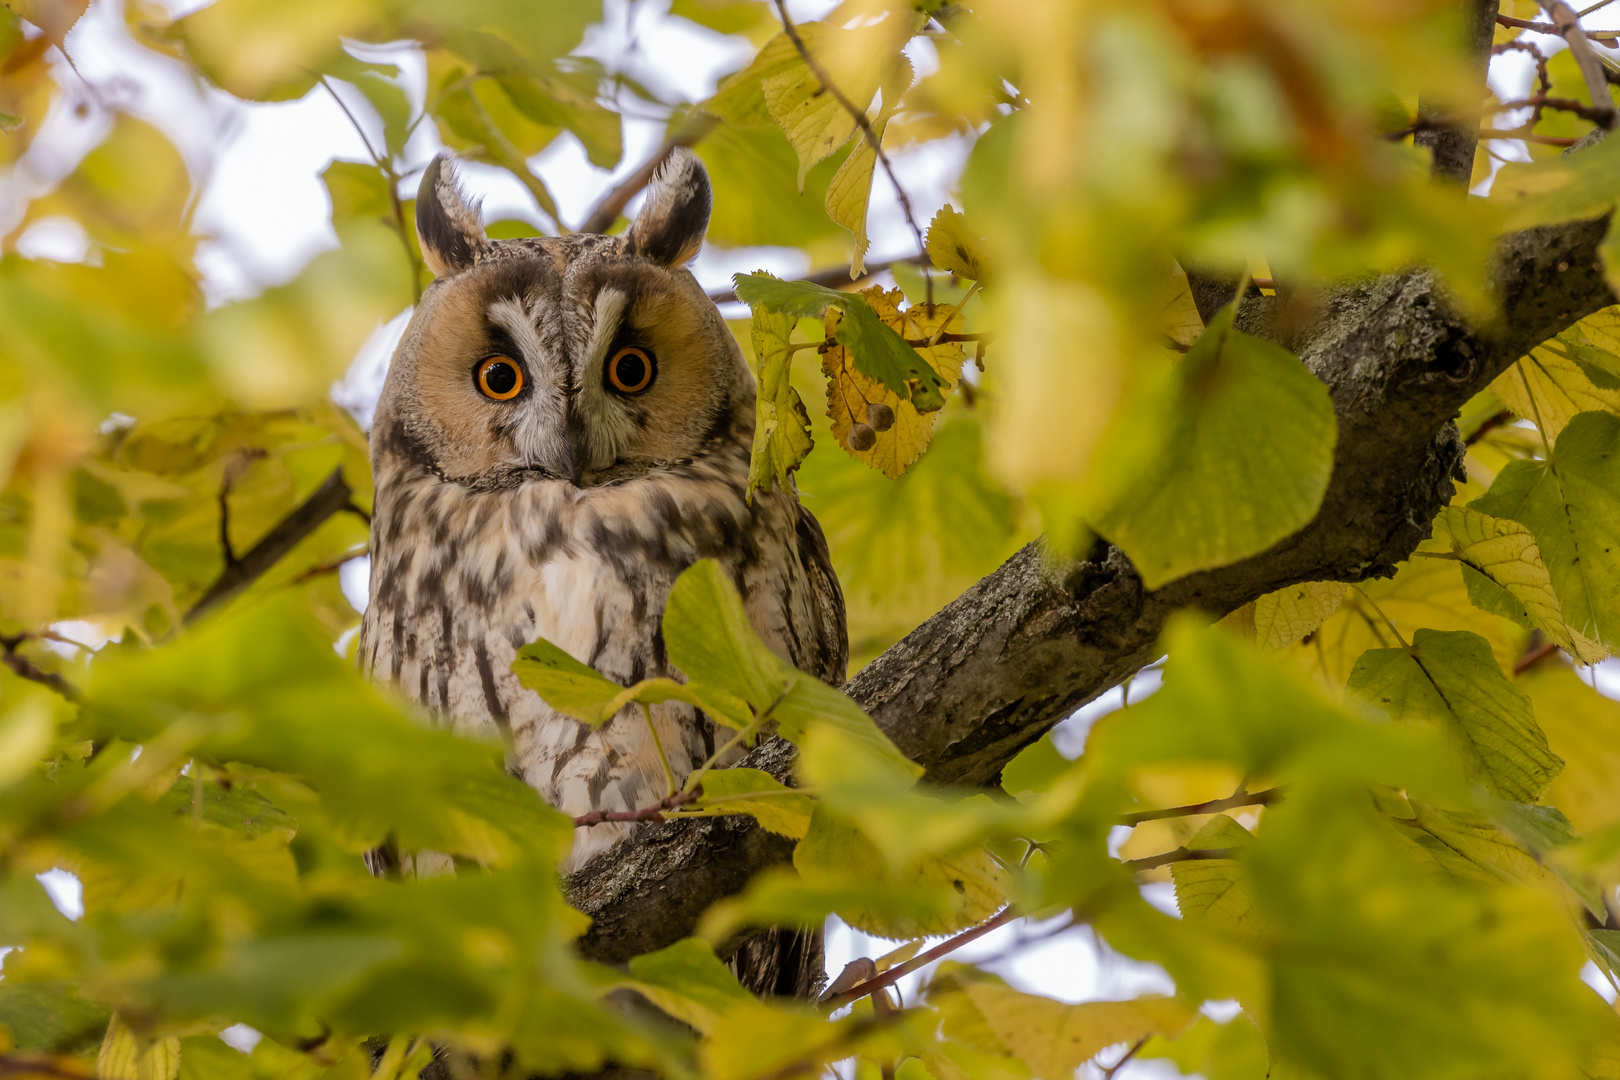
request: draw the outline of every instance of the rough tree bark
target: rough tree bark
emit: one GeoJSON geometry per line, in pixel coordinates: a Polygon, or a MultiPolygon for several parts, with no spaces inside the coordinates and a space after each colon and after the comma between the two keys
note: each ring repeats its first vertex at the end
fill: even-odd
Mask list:
{"type": "MultiPolygon", "coordinates": [[[[1311,580],[1357,581],[1388,574],[1415,549],[1452,493],[1464,450],[1452,420],[1462,404],[1536,344],[1616,299],[1605,281],[1597,252],[1607,218],[1515,234],[1498,243],[1492,274],[1501,316],[1488,325],[1470,325],[1446,300],[1433,272],[1418,270],[1342,286],[1303,317],[1299,302],[1250,296],[1240,310],[1239,327],[1282,341],[1330,388],[1340,429],[1333,477],[1318,516],[1308,527],[1262,554],[1147,591],[1124,553],[1101,542],[1081,562],[1059,563],[1033,543],[864,669],[844,688],[937,784],[989,785],[1011,758],[1078,707],[1117,685],[1156,656],[1156,642],[1170,615],[1187,607],[1223,615],[1267,592],[1311,580]]],[[[580,947],[592,958],[613,962],[666,945],[688,933],[710,903],[739,891],[756,871],[789,860],[792,845],[742,817],[652,825],[582,868],[570,881],[570,900],[596,920],[580,947]]],[[[777,740],[755,750],[748,763],[787,776],[793,749],[777,740]]]]}

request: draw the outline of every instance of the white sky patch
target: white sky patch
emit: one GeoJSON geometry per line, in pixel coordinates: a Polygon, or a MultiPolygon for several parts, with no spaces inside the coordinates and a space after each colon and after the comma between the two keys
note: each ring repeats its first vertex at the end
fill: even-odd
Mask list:
{"type": "Polygon", "coordinates": [[[36,879],[43,886],[52,902],[63,915],[72,920],[78,920],[84,913],[82,884],[77,876],[66,870],[59,868],[54,868],[36,875],[36,879]]]}

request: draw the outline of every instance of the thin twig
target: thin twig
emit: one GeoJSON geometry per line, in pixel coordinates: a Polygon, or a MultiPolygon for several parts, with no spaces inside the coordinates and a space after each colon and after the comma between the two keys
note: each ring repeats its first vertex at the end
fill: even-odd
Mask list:
{"type": "MultiPolygon", "coordinates": [[[[1551,23],[1523,20],[1499,14],[1496,18],[1497,24],[1505,27],[1528,30],[1537,33],[1558,37],[1563,36],[1558,26],[1551,23]]],[[[1608,42],[1620,38],[1620,31],[1611,30],[1595,31],[1580,30],[1579,33],[1589,39],[1608,42]]]]}
{"type": "Polygon", "coordinates": [[[25,641],[34,640],[47,635],[28,632],[0,637],[0,646],[5,651],[0,659],[18,677],[37,683],[52,690],[64,698],[75,703],[81,700],[80,692],[60,674],[43,670],[17,650],[25,641]]]}
{"type": "Polygon", "coordinates": [[[1471,446],[1478,442],[1493,430],[1513,422],[1514,415],[1510,410],[1502,409],[1485,420],[1472,432],[1465,439],[1465,445],[1471,446]]]}
{"type": "MultiPolygon", "coordinates": [[[[302,584],[316,577],[339,571],[344,565],[356,559],[366,557],[369,553],[369,545],[360,545],[329,561],[315,565],[301,572],[294,580],[293,584],[302,584]]],[[[351,507],[357,514],[359,509],[351,507]]]]}
{"type": "MultiPolygon", "coordinates": [[[[1532,97],[1503,103],[1493,111],[1509,111],[1525,108],[1548,108],[1573,113],[1583,119],[1599,123],[1606,112],[1602,107],[1589,107],[1573,99],[1538,95],[1532,97]]],[[[1607,111],[1612,113],[1612,108],[1607,111]]]]}
{"type": "Polygon", "coordinates": [[[1599,116],[1594,122],[1607,131],[1614,127],[1616,113],[1608,89],[1608,82],[1602,62],[1593,50],[1589,35],[1580,28],[1578,14],[1561,0],[1554,0],[1550,4],[1543,0],[1543,7],[1568,45],[1571,53],[1580,69],[1591,99],[1592,106],[1599,116]]]}
{"type": "Polygon", "coordinates": [[[694,146],[720,123],[718,118],[706,113],[698,113],[671,134],[647,160],[598,202],[577,230],[582,233],[604,233],[612,226],[632,198],[650,183],[657,170],[677,148],[694,146]]]}
{"type": "Polygon", "coordinates": [[[1513,673],[1515,677],[1525,673],[1548,657],[1556,653],[1559,647],[1552,641],[1546,641],[1528,652],[1514,664],[1513,673]]]}
{"type": "Polygon", "coordinates": [[[391,160],[373,149],[364,128],[323,74],[319,81],[350,121],[375,166],[383,175],[389,194],[391,214],[394,220],[393,228],[400,242],[411,271],[411,285],[413,293],[413,304],[420,301],[421,287],[420,281],[422,264],[411,244],[402,203],[398,196],[399,177],[393,169],[391,160]]]}
{"type": "Polygon", "coordinates": [[[65,1066],[61,1064],[55,1059],[43,1056],[0,1054],[0,1076],[47,1076],[59,1078],[63,1080],[94,1080],[94,1073],[87,1070],[65,1066]]]}
{"type": "Polygon", "coordinates": [[[1112,1080],[1116,1073],[1125,1065],[1132,1060],[1145,1045],[1151,1036],[1150,1034],[1139,1039],[1111,1066],[1104,1070],[1102,1080],[1112,1080]]]}
{"type": "Polygon", "coordinates": [[[1014,905],[1008,905],[997,915],[956,935],[903,963],[824,1002],[827,1007],[834,1010],[877,991],[893,985],[906,975],[923,967],[1021,916],[1022,912],[1014,905]]]}
{"type": "Polygon", "coordinates": [[[700,785],[690,791],[678,791],[666,797],[657,805],[630,811],[594,811],[572,818],[575,827],[585,827],[610,822],[662,822],[666,811],[675,810],[702,797],[702,786],[700,785]]]}
{"type": "Polygon", "coordinates": [[[1283,788],[1277,787],[1253,793],[1240,792],[1228,797],[1195,804],[1155,810],[1142,811],[1120,815],[1117,820],[1119,824],[1133,826],[1149,821],[1182,816],[1192,816],[1219,813],[1229,809],[1251,806],[1267,806],[1283,799],[1283,788]]]}
{"type": "MultiPolygon", "coordinates": [[[[825,286],[852,289],[859,286],[871,278],[901,264],[910,264],[928,268],[932,266],[931,259],[924,253],[868,264],[861,278],[852,280],[844,268],[834,268],[820,271],[807,275],[799,280],[825,286]]],[[[734,288],[708,293],[709,300],[717,304],[739,302],[734,288]]]]}
{"type": "Polygon", "coordinates": [[[1208,860],[1229,860],[1237,858],[1238,850],[1231,848],[1205,849],[1191,849],[1184,847],[1179,847],[1171,851],[1145,858],[1123,861],[1123,866],[1132,871],[1142,871],[1177,862],[1208,860]]]}
{"type": "MultiPolygon", "coordinates": [[[[831,94],[852,118],[864,135],[894,188],[907,222],[915,237],[919,250],[926,250],[926,242],[906,192],[899,181],[864,108],[856,105],[833,82],[827,72],[809,51],[786,8],[785,0],[774,0],[786,34],[811,72],[825,90],[831,94]]],[[[932,306],[931,281],[929,305],[932,306]]]]}

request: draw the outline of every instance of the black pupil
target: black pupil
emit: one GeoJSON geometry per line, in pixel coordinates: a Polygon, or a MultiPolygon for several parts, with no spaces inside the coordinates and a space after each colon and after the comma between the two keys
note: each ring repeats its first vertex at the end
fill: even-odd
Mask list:
{"type": "Polygon", "coordinates": [[[638,355],[633,353],[627,353],[619,358],[615,369],[617,380],[622,387],[638,387],[646,377],[646,361],[638,355]]]}
{"type": "Polygon", "coordinates": [[[509,393],[517,386],[518,376],[514,367],[506,362],[490,363],[485,369],[484,376],[485,385],[490,392],[497,395],[504,395],[509,393]]]}

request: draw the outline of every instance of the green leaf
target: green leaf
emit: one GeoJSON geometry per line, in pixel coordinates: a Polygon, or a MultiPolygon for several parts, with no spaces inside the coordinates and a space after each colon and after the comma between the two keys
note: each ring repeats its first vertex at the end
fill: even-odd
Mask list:
{"type": "Polygon", "coordinates": [[[703,797],[682,809],[683,815],[694,811],[720,814],[743,813],[752,816],[765,828],[775,833],[795,839],[802,839],[808,830],[815,803],[812,797],[787,787],[770,774],[759,769],[733,767],[711,770],[702,778],[703,797]]]}
{"type": "Polygon", "coordinates": [[[858,370],[879,381],[899,397],[910,400],[921,413],[934,410],[943,406],[943,390],[948,388],[946,381],[859,296],[839,292],[807,281],[785,282],[762,272],[734,276],[738,298],[757,310],[801,317],[822,316],[830,306],[844,315],[836,330],[836,340],[849,349],[858,370]]]}
{"type": "MultiPolygon", "coordinates": [[[[814,681],[812,677],[797,672],[774,654],[757,635],[749,621],[737,589],[716,560],[704,559],[695,563],[679,576],[666,602],[662,625],[669,658],[691,683],[703,688],[702,692],[717,690],[751,706],[755,716],[776,706],[799,681],[814,681]]],[[[739,726],[745,726],[752,717],[741,715],[739,726]]]]}
{"type": "Polygon", "coordinates": [[[1154,425],[1142,438],[1155,447],[1143,467],[1117,489],[1120,493],[1091,522],[1097,532],[1126,550],[1150,590],[1197,570],[1226,565],[1262,551],[1304,526],[1316,515],[1331,475],[1337,424],[1327,389],[1294,355],[1274,344],[1232,329],[1231,308],[1222,313],[1174,369],[1161,401],[1149,415],[1134,415],[1131,423],[1154,425]]]}
{"type": "MultiPolygon", "coordinates": [[[[1435,524],[1439,534],[1449,539],[1452,549],[1468,567],[1505,591],[1534,625],[1583,664],[1597,663],[1608,655],[1608,650],[1571,629],[1566,623],[1548,571],[1529,529],[1515,521],[1489,516],[1476,509],[1451,506],[1442,511],[1435,524]]],[[[1470,585],[1470,594],[1473,598],[1477,586],[1470,585]]]]}
{"type": "Polygon", "coordinates": [[[663,1011],[707,1034],[712,1034],[724,1014],[740,1004],[755,1000],[726,965],[720,961],[707,943],[697,938],[685,938],[663,949],[636,957],[629,962],[630,980],[621,981],[646,996],[663,1011]]]}
{"type": "Polygon", "coordinates": [[[748,34],[770,24],[772,20],[771,5],[765,0],[674,0],[669,11],[672,16],[684,18],[723,34],[748,34]]]}
{"type": "Polygon", "coordinates": [[[675,699],[704,708],[704,704],[688,687],[666,678],[647,679],[627,688],[607,679],[551,642],[541,639],[520,648],[511,668],[524,686],[536,692],[551,707],[592,727],[599,727],[632,703],[652,704],[675,699]]]}
{"type": "Polygon", "coordinates": [[[1600,216],[1620,199],[1620,144],[1604,140],[1573,153],[1547,162],[1529,164],[1511,163],[1498,172],[1492,186],[1491,201],[1502,204],[1506,212],[1502,229],[1512,231],[1600,216]]]}
{"type": "Polygon", "coordinates": [[[1620,634],[1620,561],[1613,556],[1620,530],[1620,416],[1588,411],[1572,419],[1559,436],[1550,461],[1511,461],[1497,476],[1487,494],[1470,504],[1470,510],[1519,522],[1529,529],[1547,569],[1565,621],[1573,632],[1610,646],[1620,634]]]}
{"type": "Polygon", "coordinates": [[[110,1020],[110,1013],[105,1007],[82,997],[73,986],[64,982],[40,983],[22,985],[0,981],[0,1025],[10,1034],[15,1049],[79,1054],[98,1046],[110,1020]]]}
{"type": "Polygon", "coordinates": [[[1563,763],[1551,750],[1533,715],[1530,698],[1503,675],[1484,639],[1471,633],[1418,630],[1409,649],[1371,649],[1356,663],[1347,692],[1403,722],[1430,722],[1450,732],[1462,752],[1469,778],[1510,802],[1534,802],[1558,774],[1563,763]]]}
{"type": "Polygon", "coordinates": [[[791,384],[792,348],[790,340],[795,320],[791,316],[759,310],[754,314],[751,329],[757,389],[755,433],[749,471],[747,493],[750,498],[755,491],[769,486],[773,479],[783,493],[794,492],[792,475],[808,455],[813,446],[810,417],[800,396],[791,384]]]}

